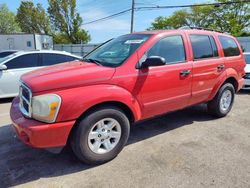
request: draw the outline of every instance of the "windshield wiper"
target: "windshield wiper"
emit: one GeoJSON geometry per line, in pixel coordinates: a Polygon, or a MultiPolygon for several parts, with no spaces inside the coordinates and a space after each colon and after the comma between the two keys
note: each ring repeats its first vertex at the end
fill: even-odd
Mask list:
{"type": "Polygon", "coordinates": [[[85,58],[84,57],[83,61],[94,63],[100,66],[102,66],[102,62],[98,60],[94,59],[89,58],[91,59],[85,58]]]}

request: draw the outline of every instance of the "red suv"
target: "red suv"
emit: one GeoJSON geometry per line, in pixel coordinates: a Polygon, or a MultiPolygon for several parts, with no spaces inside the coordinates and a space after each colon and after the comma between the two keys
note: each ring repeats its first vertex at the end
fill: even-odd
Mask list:
{"type": "Polygon", "coordinates": [[[173,30],[140,32],[121,36],[102,45],[86,56],[83,61],[69,62],[37,70],[22,76],[19,97],[14,99],[11,109],[11,118],[18,136],[23,142],[33,147],[51,149],[62,148],[69,143],[75,155],[83,162],[94,164],[104,163],[116,157],[126,143],[130,132],[130,125],[134,122],[201,103],[207,103],[209,113],[218,117],[226,116],[232,108],[235,94],[243,85],[245,61],[239,44],[235,38],[226,34],[210,31],[194,29],[187,30],[173,30]]]}

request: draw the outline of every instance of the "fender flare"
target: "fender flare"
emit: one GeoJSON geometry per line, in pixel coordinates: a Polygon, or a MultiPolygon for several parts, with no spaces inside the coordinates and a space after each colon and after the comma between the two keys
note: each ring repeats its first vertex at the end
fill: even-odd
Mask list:
{"type": "MultiPolygon", "coordinates": [[[[218,91],[225,82],[227,79],[232,78],[236,80],[239,85],[238,80],[238,75],[236,70],[232,68],[229,68],[227,69],[217,78],[216,83],[210,94],[209,99],[208,97],[208,101],[212,100],[216,95],[218,91]]],[[[237,89],[238,91],[238,88],[237,89]]]]}

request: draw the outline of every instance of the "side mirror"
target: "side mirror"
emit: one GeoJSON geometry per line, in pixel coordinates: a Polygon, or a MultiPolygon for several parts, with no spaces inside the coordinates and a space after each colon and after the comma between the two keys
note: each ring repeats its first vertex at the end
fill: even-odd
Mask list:
{"type": "Polygon", "coordinates": [[[166,62],[165,58],[158,56],[152,56],[148,57],[144,62],[142,62],[141,66],[142,68],[154,66],[161,66],[166,64],[166,62]]]}
{"type": "Polygon", "coordinates": [[[7,70],[7,66],[3,64],[0,65],[0,70],[7,70]]]}

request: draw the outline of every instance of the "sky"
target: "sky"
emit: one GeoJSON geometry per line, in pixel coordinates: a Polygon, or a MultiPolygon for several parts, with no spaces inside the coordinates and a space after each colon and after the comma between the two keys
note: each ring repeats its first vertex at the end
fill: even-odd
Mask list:
{"type": "MultiPolygon", "coordinates": [[[[77,10],[83,18],[83,22],[86,23],[100,18],[105,17],[118,12],[131,8],[131,0],[77,0],[77,10]]],[[[112,38],[125,34],[130,32],[130,20],[131,12],[126,13],[126,14],[104,21],[94,23],[86,25],[82,25],[83,29],[87,30],[91,36],[91,40],[90,43],[100,43],[112,38]]],[[[134,31],[141,31],[145,30],[149,27],[151,22],[153,22],[156,17],[161,16],[168,16],[178,9],[157,9],[159,10],[141,11],[135,11],[134,27],[134,31]]],[[[173,1],[169,0],[135,0],[136,4],[134,5],[137,7],[143,6],[168,5],[178,5],[193,4],[209,2],[206,0],[177,0],[173,1]]],[[[18,7],[19,7],[21,0],[0,0],[0,4],[6,4],[10,10],[16,13],[18,7]]],[[[33,0],[34,4],[41,3],[46,10],[48,6],[47,0],[33,0]]]]}

